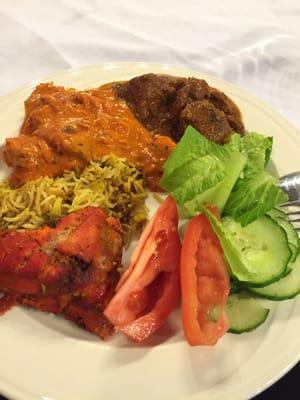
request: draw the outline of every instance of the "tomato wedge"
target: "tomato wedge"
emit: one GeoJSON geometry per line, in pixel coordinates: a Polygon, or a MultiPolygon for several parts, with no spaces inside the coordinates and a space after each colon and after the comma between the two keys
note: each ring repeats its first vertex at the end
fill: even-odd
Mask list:
{"type": "MultiPolygon", "coordinates": [[[[180,272],[182,299],[182,323],[185,335],[190,345],[214,345],[218,340],[228,329],[228,325],[224,309],[229,293],[229,276],[222,249],[218,239],[212,228],[208,219],[204,214],[200,214],[191,220],[185,233],[182,246],[180,272]],[[210,318],[210,313],[215,306],[221,306],[221,314],[218,320],[214,323],[210,318]]],[[[208,207],[217,217],[218,213],[216,208],[208,207]]]]}
{"type": "Polygon", "coordinates": [[[132,255],[130,265],[122,277],[116,289],[116,293],[103,313],[114,326],[116,330],[124,333],[131,339],[138,342],[145,340],[163,324],[175,305],[180,292],[179,272],[181,244],[178,232],[178,213],[176,203],[170,195],[160,206],[143,232],[136,248],[132,255]]]}

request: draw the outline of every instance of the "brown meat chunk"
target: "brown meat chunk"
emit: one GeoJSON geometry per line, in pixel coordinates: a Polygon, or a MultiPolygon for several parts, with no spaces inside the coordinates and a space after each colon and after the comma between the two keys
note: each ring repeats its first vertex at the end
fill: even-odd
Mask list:
{"type": "Polygon", "coordinates": [[[131,109],[138,120],[148,129],[156,133],[167,135],[176,141],[179,141],[184,132],[185,127],[189,124],[193,125],[197,129],[201,131],[204,135],[218,143],[224,143],[229,139],[230,135],[233,130],[241,134],[244,132],[244,127],[239,109],[225,94],[209,86],[206,81],[195,78],[182,78],[165,75],[147,74],[132,79],[127,82],[116,84],[115,89],[118,96],[124,100],[131,109]]]}
{"type": "Polygon", "coordinates": [[[215,107],[224,112],[231,128],[236,132],[240,133],[244,133],[244,126],[242,120],[241,112],[235,103],[227,96],[222,92],[214,88],[210,88],[209,100],[215,107]]]}
{"type": "Polygon", "coordinates": [[[129,106],[134,113],[135,117],[145,125],[149,130],[162,134],[167,134],[169,137],[171,132],[175,129],[176,121],[173,120],[172,105],[176,98],[177,90],[184,85],[185,79],[177,78],[169,76],[152,74],[148,74],[136,77],[127,82],[123,83],[117,84],[115,88],[118,96],[126,101],[129,106]]]}
{"type": "Polygon", "coordinates": [[[177,90],[175,101],[172,105],[172,113],[178,117],[179,117],[180,113],[184,107],[194,101],[203,100],[209,96],[209,86],[206,81],[194,78],[188,78],[185,82],[183,87],[177,90]]]}
{"type": "Polygon", "coordinates": [[[182,111],[180,115],[180,132],[184,132],[185,128],[189,125],[191,125],[208,138],[216,143],[226,143],[230,136],[231,132],[231,128],[223,111],[221,111],[215,107],[207,100],[199,101],[192,102],[185,107],[182,111]]]}

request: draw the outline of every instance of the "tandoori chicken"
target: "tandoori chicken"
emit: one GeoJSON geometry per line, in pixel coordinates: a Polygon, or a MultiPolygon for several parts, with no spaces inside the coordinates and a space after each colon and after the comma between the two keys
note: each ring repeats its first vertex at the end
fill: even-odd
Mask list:
{"type": "Polygon", "coordinates": [[[0,297],[0,313],[11,307],[13,303],[25,305],[44,311],[48,311],[56,314],[63,313],[65,317],[103,338],[109,336],[112,332],[112,326],[104,317],[102,312],[112,296],[119,277],[118,269],[121,264],[122,248],[123,244],[120,225],[118,220],[107,216],[101,209],[93,207],[87,207],[62,218],[55,228],[46,227],[33,231],[3,231],[0,236],[0,289],[2,293],[0,297]]]}

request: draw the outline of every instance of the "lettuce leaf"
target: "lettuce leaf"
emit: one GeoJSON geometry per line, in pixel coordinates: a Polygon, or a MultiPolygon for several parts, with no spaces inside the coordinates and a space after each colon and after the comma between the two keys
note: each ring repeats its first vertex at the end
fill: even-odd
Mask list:
{"type": "Polygon", "coordinates": [[[255,173],[251,173],[247,176],[237,181],[229,197],[224,210],[224,214],[233,217],[236,221],[240,222],[242,226],[245,226],[263,215],[277,205],[288,200],[287,195],[277,186],[278,180],[263,170],[261,172],[255,173]]]}
{"type": "Polygon", "coordinates": [[[216,205],[222,213],[222,211],[225,205],[235,183],[241,173],[245,163],[245,157],[240,154],[236,152],[232,152],[226,161],[224,178],[218,183],[214,186],[207,190],[199,194],[189,201],[186,201],[184,205],[184,212],[185,216],[194,216],[198,214],[200,209],[203,204],[207,203],[216,205]]]}
{"type": "Polygon", "coordinates": [[[209,140],[192,127],[190,125],[186,130],[182,138],[169,158],[164,165],[164,173],[160,183],[163,188],[171,193],[182,208],[186,216],[192,216],[198,213],[203,202],[209,202],[215,204],[222,210],[235,183],[244,167],[246,159],[242,154],[233,150],[228,146],[222,146],[214,143],[209,140]]]}
{"type": "Polygon", "coordinates": [[[160,183],[162,187],[173,195],[185,216],[190,217],[198,214],[203,204],[208,203],[216,205],[224,215],[232,217],[244,226],[254,221],[280,203],[286,201],[287,197],[281,189],[277,187],[277,179],[268,174],[265,169],[270,157],[273,142],[272,137],[264,136],[256,132],[249,133],[242,137],[236,133],[232,134],[230,142],[222,146],[212,142],[202,135],[194,127],[189,126],[164,166],[164,173],[160,183]]]}
{"type": "Polygon", "coordinates": [[[229,150],[223,146],[218,145],[212,142],[202,135],[194,128],[192,126],[188,126],[185,131],[185,132],[180,141],[175,148],[163,166],[164,172],[163,182],[168,181],[168,177],[172,172],[185,164],[202,157],[208,155],[213,155],[219,159],[223,159],[227,157],[229,150]]]}
{"type": "Polygon", "coordinates": [[[244,171],[244,176],[247,177],[258,172],[263,171],[269,160],[270,155],[272,150],[273,138],[264,136],[260,134],[254,132],[246,135],[242,138],[241,143],[241,151],[247,158],[247,160],[244,171]]]}
{"type": "Polygon", "coordinates": [[[218,237],[222,246],[224,253],[225,258],[227,262],[231,276],[235,278],[241,282],[250,282],[255,278],[255,274],[251,270],[243,258],[239,247],[235,245],[235,240],[230,231],[226,230],[223,223],[216,218],[214,214],[207,208],[203,206],[201,211],[204,213],[209,220],[214,231],[218,237]]]}
{"type": "Polygon", "coordinates": [[[196,159],[192,159],[174,170],[173,168],[170,173],[164,173],[160,183],[163,188],[168,191],[176,191],[176,189],[180,192],[187,191],[186,195],[182,197],[181,202],[178,198],[180,204],[186,200],[191,198],[202,191],[205,190],[221,181],[225,175],[225,164],[213,155],[207,155],[196,159]],[[194,187],[190,186],[193,182],[194,187]],[[195,192],[194,195],[190,192],[195,192]]]}
{"type": "Polygon", "coordinates": [[[260,217],[277,205],[287,200],[285,193],[277,186],[278,180],[266,172],[265,168],[269,160],[272,148],[273,141],[272,137],[267,137],[255,132],[254,132],[238,138],[233,134],[233,140],[228,144],[229,148],[239,149],[239,151],[247,157],[247,160],[243,172],[237,181],[229,197],[224,209],[224,215],[231,216],[243,226],[247,225],[260,217]]]}

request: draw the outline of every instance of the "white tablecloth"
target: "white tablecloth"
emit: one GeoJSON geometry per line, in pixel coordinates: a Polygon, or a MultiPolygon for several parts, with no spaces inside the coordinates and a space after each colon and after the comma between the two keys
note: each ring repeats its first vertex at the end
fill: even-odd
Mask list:
{"type": "Polygon", "coordinates": [[[168,0],[32,0],[0,0],[0,94],[4,94],[20,85],[40,78],[59,69],[111,61],[141,61],[162,62],[180,66],[186,66],[221,77],[242,87],[271,105],[297,127],[300,129],[300,0],[253,0],[249,1],[231,0],[222,1],[212,0],[188,0],[184,1],[168,0]]]}

